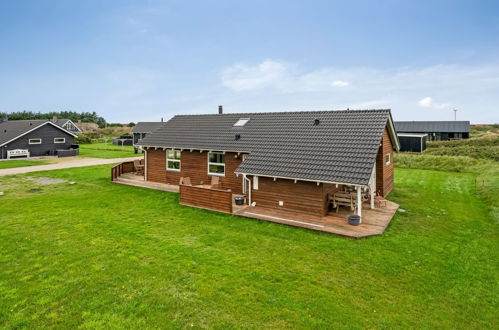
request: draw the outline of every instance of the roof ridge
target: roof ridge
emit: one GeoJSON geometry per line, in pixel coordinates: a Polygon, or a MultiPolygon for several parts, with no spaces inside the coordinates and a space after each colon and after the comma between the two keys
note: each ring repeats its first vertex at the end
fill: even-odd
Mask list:
{"type": "Polygon", "coordinates": [[[273,114],[290,114],[313,113],[335,113],[346,112],[350,113],[357,112],[373,112],[392,111],[388,108],[383,109],[358,109],[324,110],[312,110],[290,111],[276,111],[254,112],[243,112],[225,113],[221,114],[217,113],[195,114],[177,114],[173,117],[186,116],[214,116],[237,115],[250,115],[273,114]]]}

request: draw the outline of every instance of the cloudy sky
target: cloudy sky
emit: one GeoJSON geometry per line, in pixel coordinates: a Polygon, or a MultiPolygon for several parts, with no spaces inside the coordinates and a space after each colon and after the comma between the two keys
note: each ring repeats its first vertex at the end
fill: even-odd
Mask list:
{"type": "Polygon", "coordinates": [[[227,112],[392,108],[395,120],[453,120],[453,108],[458,109],[458,119],[481,123],[499,122],[499,1],[493,1],[271,1],[167,1],[87,0],[71,1],[28,0],[24,1],[1,1],[0,6],[0,111],[34,110],[39,111],[59,110],[96,111],[111,122],[148,121],[183,113],[215,113],[220,103],[227,112]]]}

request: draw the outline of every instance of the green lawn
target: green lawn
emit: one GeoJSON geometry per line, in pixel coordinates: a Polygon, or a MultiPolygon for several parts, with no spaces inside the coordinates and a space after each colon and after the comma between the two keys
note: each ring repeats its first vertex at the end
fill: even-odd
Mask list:
{"type": "Polygon", "coordinates": [[[110,143],[95,143],[91,144],[80,144],[80,156],[86,157],[105,158],[114,158],[129,157],[140,156],[140,154],[135,154],[133,151],[133,146],[117,146],[110,143]]]}
{"type": "Polygon", "coordinates": [[[405,211],[398,213],[384,235],[358,240],[181,206],[177,194],[110,184],[109,165],[29,174],[62,178],[78,182],[73,185],[66,183],[41,187],[40,191],[30,191],[34,182],[11,177],[0,177],[0,185],[7,195],[0,197],[0,325],[5,328],[29,327],[94,328],[284,328],[498,328],[499,231],[497,222],[491,220],[486,203],[475,194],[475,174],[396,169],[396,190],[389,198],[399,203],[405,211]]]}
{"type": "Polygon", "coordinates": [[[24,160],[18,159],[20,160],[12,160],[0,161],[0,169],[12,168],[29,166],[42,165],[48,164],[51,163],[50,161],[45,159],[31,160],[24,160]]]}

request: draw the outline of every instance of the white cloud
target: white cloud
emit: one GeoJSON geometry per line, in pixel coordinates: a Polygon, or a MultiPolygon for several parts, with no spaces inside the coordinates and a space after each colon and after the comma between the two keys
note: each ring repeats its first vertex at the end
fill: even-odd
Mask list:
{"type": "Polygon", "coordinates": [[[350,83],[345,81],[339,80],[335,81],[334,80],[331,84],[331,86],[336,87],[345,87],[350,85],[350,83]]]}
{"type": "Polygon", "coordinates": [[[407,67],[386,69],[359,67],[348,68],[324,67],[307,70],[296,63],[285,62],[269,59],[259,63],[241,63],[227,67],[222,71],[221,80],[224,89],[221,99],[213,102],[226,104],[236,111],[267,111],[359,108],[392,108],[395,120],[453,120],[452,107],[458,107],[461,119],[468,119],[475,122],[499,122],[499,117],[495,113],[499,98],[499,65],[474,66],[438,65],[420,68],[407,67]],[[440,110],[435,112],[421,111],[421,108],[440,110]]]}
{"type": "Polygon", "coordinates": [[[242,64],[237,64],[223,70],[222,75],[222,83],[224,86],[236,91],[244,91],[261,89],[270,87],[277,84],[284,79],[286,79],[289,74],[290,68],[284,63],[271,60],[266,60],[261,63],[253,66],[242,64]]]}
{"type": "Polygon", "coordinates": [[[438,103],[434,102],[433,98],[429,97],[424,97],[423,99],[419,100],[418,104],[422,107],[428,108],[443,109],[450,108],[450,105],[447,103],[438,103]]]}

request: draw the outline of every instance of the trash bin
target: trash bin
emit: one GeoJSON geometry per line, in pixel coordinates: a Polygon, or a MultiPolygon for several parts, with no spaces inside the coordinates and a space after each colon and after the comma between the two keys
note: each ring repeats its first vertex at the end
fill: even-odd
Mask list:
{"type": "Polygon", "coordinates": [[[235,204],[238,205],[244,205],[244,197],[235,197],[235,204]]]}
{"type": "Polygon", "coordinates": [[[348,223],[353,226],[357,226],[360,225],[361,221],[361,217],[358,215],[351,214],[349,215],[348,216],[348,223]]]}

